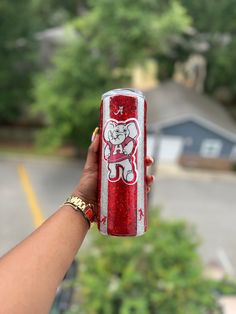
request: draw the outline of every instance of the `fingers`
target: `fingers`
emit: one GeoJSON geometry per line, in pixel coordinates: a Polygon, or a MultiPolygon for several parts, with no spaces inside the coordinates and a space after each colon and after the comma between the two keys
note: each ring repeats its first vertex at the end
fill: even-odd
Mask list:
{"type": "Polygon", "coordinates": [[[146,178],[146,185],[147,183],[146,189],[147,193],[149,193],[151,189],[151,185],[152,185],[155,179],[156,178],[152,175],[147,175],[146,178]]]}
{"type": "Polygon", "coordinates": [[[152,166],[150,165],[154,164],[154,159],[150,156],[146,156],[145,159],[145,165],[148,166],[152,166]]]}
{"type": "Polygon", "coordinates": [[[96,128],[93,133],[92,138],[92,142],[89,147],[86,162],[85,167],[88,168],[93,167],[94,165],[98,166],[97,165],[98,156],[97,155],[99,147],[99,139],[98,128],[96,128]]]}
{"type": "Polygon", "coordinates": [[[99,129],[100,128],[96,127],[93,132],[91,139],[91,142],[94,142],[95,138],[99,131],[99,129]]]}
{"type": "MultiPolygon", "coordinates": [[[[149,193],[151,189],[151,185],[152,185],[155,179],[156,178],[152,175],[147,175],[146,178],[146,185],[147,183],[146,189],[147,193],[149,193]]],[[[154,164],[154,159],[150,156],[146,156],[145,159],[145,166],[148,167],[154,164]]]]}
{"type": "Polygon", "coordinates": [[[148,186],[151,186],[153,183],[155,179],[154,175],[147,175],[146,178],[146,182],[148,186]]]}

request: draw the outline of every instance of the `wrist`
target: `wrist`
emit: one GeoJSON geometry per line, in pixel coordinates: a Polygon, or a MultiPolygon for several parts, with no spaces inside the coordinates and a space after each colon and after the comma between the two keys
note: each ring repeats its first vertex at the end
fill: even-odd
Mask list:
{"type": "Polygon", "coordinates": [[[70,215],[71,219],[70,218],[71,223],[75,224],[77,229],[83,230],[86,232],[90,229],[89,225],[87,221],[84,217],[82,213],[75,211],[73,207],[68,204],[63,204],[61,208],[60,209],[65,212],[69,215],[70,215]]]}
{"type": "Polygon", "coordinates": [[[95,218],[94,204],[91,203],[87,201],[87,199],[80,193],[73,194],[72,195],[68,197],[64,203],[64,205],[67,205],[71,207],[76,211],[80,213],[83,216],[87,223],[89,228],[90,228],[91,223],[92,223],[95,221],[96,217],[95,218]]]}

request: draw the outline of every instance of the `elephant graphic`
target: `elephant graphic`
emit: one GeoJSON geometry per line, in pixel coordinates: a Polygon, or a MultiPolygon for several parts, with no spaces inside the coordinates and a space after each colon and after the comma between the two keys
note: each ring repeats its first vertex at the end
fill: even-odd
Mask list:
{"type": "Polygon", "coordinates": [[[106,124],[104,130],[103,134],[103,138],[106,144],[104,148],[104,158],[107,162],[108,170],[108,179],[113,182],[118,181],[121,177],[125,183],[130,184],[134,184],[137,179],[137,171],[136,166],[135,153],[137,148],[138,140],[140,133],[138,122],[136,119],[131,118],[124,121],[118,121],[114,119],[109,119],[106,124]]]}

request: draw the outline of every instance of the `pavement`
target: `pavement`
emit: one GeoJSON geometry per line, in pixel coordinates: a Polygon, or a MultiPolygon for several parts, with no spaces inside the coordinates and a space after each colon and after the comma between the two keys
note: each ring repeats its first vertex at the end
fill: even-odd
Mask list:
{"type": "Polygon", "coordinates": [[[236,297],[232,296],[228,296],[226,297],[221,297],[219,300],[220,305],[222,306],[223,312],[225,314],[235,314],[236,312],[236,297]]]}
{"type": "MultiPolygon", "coordinates": [[[[235,275],[236,267],[236,174],[195,170],[186,170],[168,165],[163,165],[158,168],[157,179],[151,193],[151,203],[160,207],[162,216],[171,219],[184,219],[191,223],[199,235],[202,241],[199,251],[206,264],[220,264],[225,273],[235,275]]],[[[0,256],[10,249],[31,232],[45,219],[55,212],[79,180],[84,162],[72,159],[33,157],[18,155],[0,155],[0,196],[1,200],[0,215],[0,256]]]]}
{"type": "Polygon", "coordinates": [[[52,215],[59,206],[63,203],[65,199],[71,192],[78,181],[82,171],[83,161],[69,159],[34,157],[19,155],[0,155],[0,197],[1,201],[0,214],[0,256],[5,253],[28,235],[45,219],[52,215]]]}
{"type": "Polygon", "coordinates": [[[223,269],[224,273],[235,276],[236,272],[236,190],[236,173],[189,169],[183,169],[179,167],[171,165],[160,165],[157,172],[157,178],[155,186],[152,192],[152,206],[156,205],[160,207],[162,216],[169,219],[183,219],[188,221],[200,236],[201,242],[199,251],[206,265],[218,265],[223,269]]]}

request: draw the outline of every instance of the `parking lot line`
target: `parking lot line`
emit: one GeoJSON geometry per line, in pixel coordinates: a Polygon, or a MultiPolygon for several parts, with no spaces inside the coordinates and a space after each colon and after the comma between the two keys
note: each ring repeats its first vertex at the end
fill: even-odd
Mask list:
{"type": "Polygon", "coordinates": [[[219,259],[227,274],[233,276],[234,274],[234,269],[230,260],[228,256],[223,248],[219,248],[217,252],[218,258],[219,259]]]}
{"type": "Polygon", "coordinates": [[[36,228],[40,226],[43,222],[45,220],[41,209],[40,210],[39,202],[38,202],[36,194],[30,181],[29,176],[26,169],[23,164],[18,164],[17,169],[22,187],[26,195],[27,201],[31,212],[34,225],[36,228]]]}

